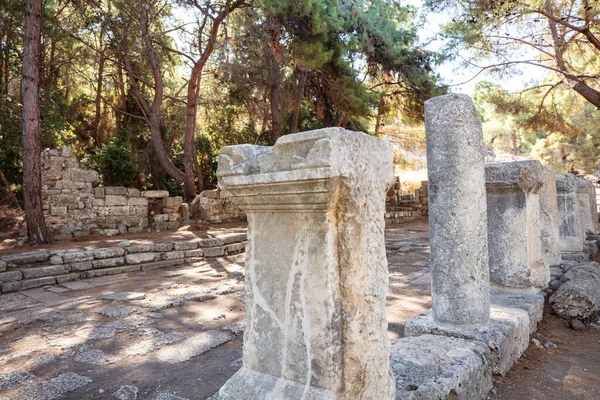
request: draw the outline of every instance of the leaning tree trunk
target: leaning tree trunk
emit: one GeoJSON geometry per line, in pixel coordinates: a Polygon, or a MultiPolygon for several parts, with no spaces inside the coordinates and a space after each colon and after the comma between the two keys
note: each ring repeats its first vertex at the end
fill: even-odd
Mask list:
{"type": "Polygon", "coordinates": [[[304,89],[307,81],[308,75],[308,71],[304,70],[299,70],[298,75],[296,90],[292,111],[290,126],[290,133],[297,133],[299,126],[299,116],[301,109],[302,101],[304,93],[304,89]]]}
{"type": "Polygon", "coordinates": [[[27,0],[25,14],[23,52],[22,89],[23,119],[23,177],[25,220],[27,224],[28,237],[31,244],[48,243],[48,235],[42,208],[41,181],[41,137],[39,103],[39,74],[40,52],[41,0],[27,0]]]}

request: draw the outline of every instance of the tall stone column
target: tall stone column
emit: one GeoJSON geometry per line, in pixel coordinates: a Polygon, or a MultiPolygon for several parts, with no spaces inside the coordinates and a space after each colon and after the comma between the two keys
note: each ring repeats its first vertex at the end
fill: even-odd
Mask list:
{"type": "Polygon", "coordinates": [[[550,276],[548,267],[542,261],[540,226],[540,199],[539,194],[543,184],[544,168],[538,160],[485,164],[487,195],[488,237],[490,280],[495,288],[502,290],[509,289],[538,291],[548,284],[550,276]]]}
{"type": "Polygon", "coordinates": [[[543,184],[540,193],[540,219],[542,252],[542,260],[546,266],[555,266],[562,262],[560,251],[559,221],[557,200],[556,179],[554,171],[550,167],[544,166],[542,173],[543,184]]]}
{"type": "Polygon", "coordinates": [[[559,216],[559,228],[560,246],[561,252],[581,252],[583,249],[583,241],[581,219],[576,189],[577,185],[576,177],[571,174],[556,174],[557,201],[559,216]]]}
{"type": "Polygon", "coordinates": [[[598,212],[597,196],[595,187],[592,182],[588,181],[587,183],[587,187],[589,199],[591,220],[591,233],[596,234],[600,234],[600,224],[598,212]]]}
{"type": "Polygon", "coordinates": [[[248,215],[248,240],[246,268],[246,296],[247,328],[244,334],[243,366],[220,390],[220,399],[392,399],[395,388],[389,360],[390,352],[385,306],[388,283],[388,272],[384,241],[385,195],[393,180],[392,152],[388,145],[373,136],[336,128],[282,136],[273,147],[242,145],[224,148],[219,159],[219,184],[227,196],[248,215]]]}
{"type": "Polygon", "coordinates": [[[576,177],[576,191],[581,221],[582,236],[585,241],[586,234],[592,230],[591,222],[590,203],[590,199],[587,186],[588,182],[585,178],[576,177]]]}
{"type": "Polygon", "coordinates": [[[442,325],[460,327],[472,327],[488,324],[490,316],[489,273],[488,260],[486,195],[481,123],[469,95],[449,94],[425,101],[425,113],[429,191],[429,220],[432,274],[432,315],[434,322],[442,325]]]}

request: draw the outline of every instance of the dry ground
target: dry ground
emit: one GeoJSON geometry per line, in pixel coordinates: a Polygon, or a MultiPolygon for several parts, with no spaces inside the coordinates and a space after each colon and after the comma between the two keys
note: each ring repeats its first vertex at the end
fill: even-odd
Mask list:
{"type": "MultiPolygon", "coordinates": [[[[243,300],[244,254],[173,268],[98,278],[51,287],[0,295],[0,399],[46,400],[51,399],[133,399],[132,393],[137,390],[137,399],[168,400],[207,399],[241,366],[242,331],[245,311],[243,300]],[[111,300],[104,297],[128,292],[130,300],[111,300]]],[[[567,328],[560,319],[548,314],[540,329],[543,340],[555,343],[559,347],[551,350],[531,348],[507,377],[496,380],[494,399],[600,399],[600,329],[590,328],[580,333],[567,328]]],[[[421,220],[386,228],[387,246],[395,250],[388,252],[390,287],[387,300],[390,338],[402,337],[405,321],[430,307],[430,284],[427,221],[421,220]]],[[[69,244],[85,248],[99,244],[93,242],[69,244]]],[[[238,226],[219,226],[221,232],[242,228],[238,226]]],[[[185,236],[207,234],[200,232],[174,233],[185,236]]],[[[152,235],[145,240],[155,240],[166,235],[152,235]]],[[[123,237],[108,240],[121,241],[123,237]]]]}

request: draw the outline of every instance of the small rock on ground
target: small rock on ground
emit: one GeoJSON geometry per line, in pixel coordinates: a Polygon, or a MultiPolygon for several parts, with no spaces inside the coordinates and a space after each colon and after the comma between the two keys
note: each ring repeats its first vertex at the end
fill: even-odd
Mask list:
{"type": "Polygon", "coordinates": [[[569,322],[569,326],[573,329],[577,331],[582,331],[586,329],[585,325],[580,321],[576,319],[571,319],[569,322]]]}
{"type": "Polygon", "coordinates": [[[98,365],[104,365],[113,363],[119,359],[116,357],[112,357],[102,351],[98,349],[91,349],[82,352],[75,357],[75,361],[91,364],[98,365]]]}
{"type": "Polygon", "coordinates": [[[137,399],[138,389],[137,387],[130,385],[124,385],[119,388],[116,392],[111,395],[118,400],[135,400],[137,399]]]}

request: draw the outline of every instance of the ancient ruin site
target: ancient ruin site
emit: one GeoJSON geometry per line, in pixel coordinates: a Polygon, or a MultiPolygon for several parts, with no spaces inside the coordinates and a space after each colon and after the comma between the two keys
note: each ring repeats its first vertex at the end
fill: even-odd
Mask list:
{"type": "Polygon", "coordinates": [[[79,1],[3,0],[0,7],[0,400],[599,400],[600,388],[600,2],[565,0],[486,1],[470,0],[137,0],[79,1]]]}

